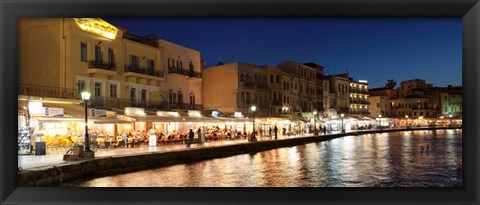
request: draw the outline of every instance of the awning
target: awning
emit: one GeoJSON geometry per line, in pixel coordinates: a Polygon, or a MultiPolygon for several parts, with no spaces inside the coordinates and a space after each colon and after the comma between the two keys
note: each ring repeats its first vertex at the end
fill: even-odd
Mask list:
{"type": "Polygon", "coordinates": [[[130,120],[138,122],[217,122],[222,121],[212,117],[206,117],[204,116],[200,117],[180,116],[176,117],[170,116],[159,116],[153,115],[139,116],[135,116],[119,115],[120,119],[126,120],[130,120]]]}
{"type": "Polygon", "coordinates": [[[219,121],[225,122],[224,121],[240,122],[247,122],[251,121],[251,119],[243,118],[239,118],[223,117],[213,117],[219,121]]]}
{"type": "Polygon", "coordinates": [[[118,119],[112,119],[108,118],[106,119],[98,119],[94,120],[94,124],[129,124],[132,122],[118,119]]]}

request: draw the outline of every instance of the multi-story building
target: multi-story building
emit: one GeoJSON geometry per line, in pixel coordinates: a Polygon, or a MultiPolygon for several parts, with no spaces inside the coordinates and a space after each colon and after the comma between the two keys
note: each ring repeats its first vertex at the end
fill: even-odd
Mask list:
{"type": "Polygon", "coordinates": [[[363,80],[355,81],[351,80],[349,89],[350,95],[350,108],[349,113],[351,114],[355,114],[368,115],[369,113],[368,88],[368,81],[363,80]]]}
{"type": "Polygon", "coordinates": [[[19,63],[21,72],[19,74],[19,95],[26,95],[78,100],[80,91],[87,90],[92,93],[91,107],[122,110],[126,107],[141,107],[152,110],[181,108],[182,109],[202,109],[200,52],[165,41],[147,38],[131,34],[126,28],[117,27],[97,18],[52,18],[50,19],[20,19],[19,24],[19,63]]]}
{"type": "Polygon", "coordinates": [[[341,74],[329,76],[330,80],[330,92],[334,93],[335,95],[335,103],[333,106],[339,114],[340,113],[349,113],[350,101],[349,89],[350,85],[350,80],[347,73],[343,74],[341,74]]]}
{"type": "Polygon", "coordinates": [[[433,88],[433,86],[432,84],[428,84],[424,81],[426,80],[418,79],[411,79],[413,80],[409,80],[401,82],[400,86],[397,90],[398,97],[406,97],[406,96],[418,94],[414,92],[422,91],[423,92],[429,90],[433,88]]]}
{"type": "Polygon", "coordinates": [[[269,100],[271,108],[271,112],[270,115],[273,116],[285,115],[292,112],[292,106],[290,105],[291,95],[291,84],[292,84],[290,76],[285,72],[277,68],[268,65],[263,67],[265,67],[267,71],[267,84],[270,91],[269,100]]]}
{"type": "MultiPolygon", "coordinates": [[[[241,112],[248,117],[247,113],[251,113],[250,108],[253,104],[257,107],[256,116],[269,116],[271,113],[270,105],[273,103],[269,100],[270,92],[267,82],[267,70],[266,66],[259,66],[245,63],[235,62],[236,63],[223,64],[203,69],[203,89],[204,107],[207,109],[216,109],[228,115],[230,115],[236,112],[241,112]]],[[[276,77],[274,77],[274,82],[276,82],[276,77]]]]}
{"type": "Polygon", "coordinates": [[[159,40],[158,44],[160,52],[161,66],[162,70],[168,71],[166,83],[166,91],[161,94],[162,98],[168,102],[168,108],[173,109],[202,109],[202,74],[200,52],[186,47],[163,40],[159,40]]]}
{"type": "Polygon", "coordinates": [[[294,99],[294,111],[301,113],[304,112],[312,112],[316,106],[316,96],[315,92],[316,84],[316,69],[310,67],[303,64],[291,61],[285,61],[280,64],[277,67],[288,73],[292,75],[294,79],[293,80],[294,86],[292,96],[293,101],[294,99]],[[293,97],[298,91],[298,98],[293,97]]]}
{"type": "Polygon", "coordinates": [[[439,96],[440,100],[440,105],[441,112],[440,110],[441,115],[445,116],[460,117],[462,116],[462,87],[457,87],[449,86],[446,88],[437,88],[440,94],[439,96]]]}
{"type": "Polygon", "coordinates": [[[375,118],[380,116],[381,115],[383,117],[388,117],[392,115],[392,112],[390,104],[391,101],[389,97],[380,95],[378,96],[369,96],[368,99],[370,106],[368,107],[370,115],[371,116],[375,118]]]}
{"type": "Polygon", "coordinates": [[[322,76],[321,79],[322,79],[323,89],[323,106],[324,110],[323,115],[325,117],[329,117],[337,115],[337,114],[336,110],[334,106],[336,103],[335,93],[333,92],[331,92],[330,85],[330,78],[326,76],[322,76]]]}
{"type": "Polygon", "coordinates": [[[316,105],[315,108],[319,113],[323,113],[325,111],[324,104],[324,98],[327,96],[324,96],[323,83],[325,79],[323,74],[324,72],[324,67],[315,63],[312,62],[303,64],[312,68],[315,69],[315,94],[316,98],[314,104],[316,105]]]}

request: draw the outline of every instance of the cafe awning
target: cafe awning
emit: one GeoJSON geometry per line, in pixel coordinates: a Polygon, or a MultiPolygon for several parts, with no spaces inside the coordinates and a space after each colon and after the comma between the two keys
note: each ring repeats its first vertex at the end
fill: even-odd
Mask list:
{"type": "Polygon", "coordinates": [[[206,117],[204,116],[200,117],[180,116],[176,117],[172,116],[161,116],[153,115],[139,116],[135,116],[119,115],[119,118],[123,120],[128,120],[138,122],[217,122],[222,121],[212,117],[206,117]]]}

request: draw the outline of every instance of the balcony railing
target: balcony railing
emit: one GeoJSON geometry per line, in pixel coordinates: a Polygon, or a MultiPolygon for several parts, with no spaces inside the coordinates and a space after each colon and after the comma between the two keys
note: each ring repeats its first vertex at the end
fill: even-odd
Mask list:
{"type": "Polygon", "coordinates": [[[173,73],[187,76],[192,77],[198,78],[202,78],[202,73],[194,71],[192,71],[180,68],[173,67],[169,67],[169,73],[173,73]]]}
{"type": "Polygon", "coordinates": [[[110,108],[123,109],[126,107],[142,107],[148,109],[156,110],[165,109],[180,109],[199,110],[203,110],[203,105],[197,105],[183,104],[173,103],[169,104],[169,103],[165,101],[143,100],[132,99],[122,98],[97,97],[96,97],[91,101],[93,107],[100,108],[106,108],[106,109],[110,108]]]}
{"type": "Polygon", "coordinates": [[[368,94],[368,90],[363,89],[359,89],[351,88],[350,91],[350,93],[355,93],[364,94],[368,94]]]}
{"type": "Polygon", "coordinates": [[[350,100],[350,103],[353,104],[368,104],[366,105],[370,104],[368,100],[350,100]]]}
{"type": "Polygon", "coordinates": [[[47,97],[62,98],[73,99],[77,99],[79,98],[77,90],[73,89],[60,88],[56,87],[52,87],[36,85],[24,84],[19,84],[18,89],[18,95],[27,95],[32,96],[47,97]]]}
{"type": "Polygon", "coordinates": [[[101,61],[95,60],[91,60],[93,61],[89,61],[89,68],[96,68],[105,70],[116,71],[116,63],[104,63],[101,61]]]}
{"type": "Polygon", "coordinates": [[[129,65],[125,65],[125,72],[130,72],[147,75],[157,77],[164,77],[164,72],[162,71],[155,71],[154,69],[150,68],[146,68],[138,66],[129,65]]]}

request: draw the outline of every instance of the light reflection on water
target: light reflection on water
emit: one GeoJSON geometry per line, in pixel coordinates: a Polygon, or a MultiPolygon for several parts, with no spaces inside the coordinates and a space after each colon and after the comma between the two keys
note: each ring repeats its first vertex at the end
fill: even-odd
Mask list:
{"type": "Polygon", "coordinates": [[[186,164],[175,165],[113,176],[103,177],[70,183],[61,186],[114,187],[378,187],[462,187],[462,173],[455,170],[455,165],[462,162],[462,130],[438,130],[436,131],[415,131],[348,136],[328,141],[266,151],[253,154],[244,154],[224,158],[207,160],[186,164]]]}

